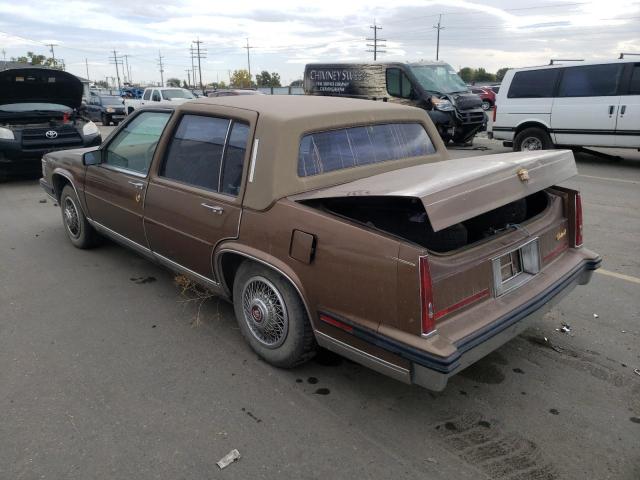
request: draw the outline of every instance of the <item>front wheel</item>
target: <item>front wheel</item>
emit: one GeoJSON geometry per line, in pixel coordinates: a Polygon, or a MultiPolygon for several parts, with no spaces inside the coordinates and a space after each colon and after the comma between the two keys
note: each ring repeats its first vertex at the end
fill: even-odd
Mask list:
{"type": "Polygon", "coordinates": [[[74,190],[70,185],[66,185],[63,189],[60,199],[60,204],[63,222],[68,238],[75,247],[82,249],[90,248],[96,245],[98,240],[98,234],[88,222],[83,212],[74,190]]]}
{"type": "Polygon", "coordinates": [[[514,145],[513,147],[514,151],[529,151],[553,149],[554,145],[548,133],[543,129],[535,127],[527,128],[517,134],[514,140],[514,145]]]}
{"type": "Polygon", "coordinates": [[[262,265],[250,261],[246,261],[240,265],[235,277],[233,288],[233,299],[235,315],[241,331],[245,339],[256,353],[267,362],[277,367],[290,368],[300,364],[314,356],[316,347],[313,331],[304,306],[298,294],[289,281],[274,271],[262,265]]]}
{"type": "Polygon", "coordinates": [[[492,106],[490,102],[485,100],[483,100],[481,105],[482,109],[486,111],[488,111],[491,107],[492,106]]]}
{"type": "Polygon", "coordinates": [[[101,118],[101,119],[103,126],[109,126],[110,122],[109,121],[109,117],[108,119],[107,115],[103,114],[101,118]]]}

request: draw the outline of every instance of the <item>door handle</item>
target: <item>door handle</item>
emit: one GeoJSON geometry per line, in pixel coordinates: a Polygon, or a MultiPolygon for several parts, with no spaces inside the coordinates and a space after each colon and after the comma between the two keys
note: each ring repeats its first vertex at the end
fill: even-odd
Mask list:
{"type": "Polygon", "coordinates": [[[220,215],[222,215],[224,211],[224,208],[220,206],[207,204],[208,203],[201,203],[201,206],[210,210],[214,213],[220,215]]]}
{"type": "Polygon", "coordinates": [[[135,188],[140,190],[144,187],[144,183],[140,182],[130,181],[127,182],[135,188]]]}
{"type": "Polygon", "coordinates": [[[615,107],[614,105],[610,105],[609,108],[609,114],[610,116],[613,115],[615,107]]]}
{"type": "Polygon", "coordinates": [[[625,114],[626,110],[626,105],[622,105],[624,106],[621,106],[620,114],[621,116],[625,114]]]}

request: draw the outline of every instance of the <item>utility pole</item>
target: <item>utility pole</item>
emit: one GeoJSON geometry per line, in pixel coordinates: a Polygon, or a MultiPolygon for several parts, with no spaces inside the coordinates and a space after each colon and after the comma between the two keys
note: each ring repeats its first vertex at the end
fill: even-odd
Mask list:
{"type": "MultiPolygon", "coordinates": [[[[201,59],[206,57],[206,50],[200,48],[200,45],[204,43],[198,39],[197,40],[192,42],[192,43],[196,44],[196,57],[198,61],[199,81],[200,85],[200,89],[204,92],[203,84],[202,80],[201,63],[201,59]]],[[[194,84],[195,82],[195,76],[194,78],[194,84]]],[[[192,57],[193,59],[193,54],[192,57]]]]}
{"type": "Polygon", "coordinates": [[[188,77],[188,82],[187,84],[190,88],[191,86],[191,71],[190,69],[186,69],[185,72],[187,73],[188,77]]]}
{"type": "Polygon", "coordinates": [[[251,84],[252,78],[251,74],[250,61],[250,49],[255,48],[249,45],[249,40],[250,39],[246,38],[246,46],[243,48],[246,48],[247,52],[248,71],[249,77],[249,88],[251,88],[251,84]]]}
{"type": "MultiPolygon", "coordinates": [[[[382,27],[377,26],[374,19],[374,25],[369,27],[374,33],[373,38],[367,38],[366,41],[372,41],[374,44],[367,44],[368,47],[373,47],[373,50],[368,50],[368,52],[373,52],[374,56],[374,61],[377,61],[377,53],[386,53],[384,50],[380,50],[378,44],[381,42],[387,41],[383,39],[379,39],[377,35],[377,31],[382,29],[382,27]]],[[[386,45],[380,45],[382,48],[386,47],[386,45]]]]}
{"type": "Polygon", "coordinates": [[[52,44],[45,44],[45,45],[50,47],[50,51],[52,56],[53,64],[54,68],[56,65],[56,61],[55,56],[54,47],[59,45],[55,44],[51,43],[52,44]]]}
{"type": "Polygon", "coordinates": [[[88,61],[86,57],[85,58],[85,62],[86,70],[87,80],[90,80],[89,76],[88,61]]]}
{"type": "Polygon", "coordinates": [[[118,90],[122,89],[121,88],[121,84],[118,65],[122,63],[121,57],[118,57],[117,54],[116,50],[113,50],[113,58],[111,58],[112,62],[111,63],[115,64],[116,70],[116,74],[118,85],[118,90]]]}
{"type": "Polygon", "coordinates": [[[6,50],[4,49],[2,49],[3,61],[7,62],[6,61],[6,50]]]}
{"type": "Polygon", "coordinates": [[[133,83],[132,81],[130,68],[128,62],[128,56],[130,55],[125,54],[123,56],[125,60],[125,66],[127,74],[127,79],[130,84],[133,83]]]}
{"type": "Polygon", "coordinates": [[[436,56],[436,60],[439,60],[439,52],[440,34],[440,30],[444,29],[446,27],[442,27],[441,24],[442,15],[440,13],[439,17],[438,24],[432,27],[436,29],[437,29],[437,37],[436,56]]]}
{"type": "Polygon", "coordinates": [[[163,65],[162,61],[164,57],[162,56],[160,51],[159,50],[158,64],[161,78],[161,82],[160,86],[163,87],[164,87],[164,83],[163,74],[164,72],[163,65]]]}

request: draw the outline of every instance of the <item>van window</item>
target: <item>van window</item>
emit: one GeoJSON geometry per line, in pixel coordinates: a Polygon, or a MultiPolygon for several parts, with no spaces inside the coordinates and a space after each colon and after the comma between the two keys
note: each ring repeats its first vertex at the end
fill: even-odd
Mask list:
{"type": "Polygon", "coordinates": [[[391,96],[403,98],[412,98],[413,94],[413,91],[411,83],[406,74],[399,69],[395,68],[390,68],[386,70],[386,75],[387,91],[391,96]]]}
{"type": "Polygon", "coordinates": [[[397,124],[382,124],[348,128],[315,133],[306,135],[301,139],[298,162],[298,177],[305,177],[358,166],[427,155],[435,153],[435,149],[423,126],[418,123],[401,123],[397,124]]]}
{"type": "Polygon", "coordinates": [[[507,96],[509,98],[546,98],[553,97],[555,87],[560,69],[547,69],[524,71],[516,72],[512,80],[507,96]]]}
{"type": "Polygon", "coordinates": [[[221,167],[225,141],[231,120],[219,118],[194,115],[184,115],[171,142],[164,164],[159,175],[180,182],[214,191],[218,191],[221,167]]]}
{"type": "Polygon", "coordinates": [[[160,95],[158,91],[156,90],[154,90],[152,96],[152,101],[157,101],[157,102],[161,101],[160,95]]]}
{"type": "Polygon", "coordinates": [[[620,80],[623,68],[623,64],[606,64],[602,65],[595,65],[572,67],[565,68],[562,77],[558,94],[559,97],[577,97],[600,96],[609,96],[617,94],[620,80]]]}
{"type": "Polygon", "coordinates": [[[633,68],[629,88],[629,94],[633,94],[637,95],[640,94],[640,64],[634,64],[633,68]]]}
{"type": "Polygon", "coordinates": [[[149,100],[151,95],[151,90],[147,89],[147,91],[146,89],[143,96],[143,100],[149,100]]]}

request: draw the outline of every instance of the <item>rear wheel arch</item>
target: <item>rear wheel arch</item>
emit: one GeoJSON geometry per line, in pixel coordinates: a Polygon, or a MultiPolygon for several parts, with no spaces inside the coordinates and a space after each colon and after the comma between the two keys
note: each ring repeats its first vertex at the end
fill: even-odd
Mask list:
{"type": "Polygon", "coordinates": [[[546,131],[546,133],[550,135],[550,128],[546,125],[540,122],[534,121],[527,121],[518,125],[516,128],[514,132],[514,137],[524,130],[528,128],[538,128],[542,129],[546,131]]]}
{"type": "Polygon", "coordinates": [[[222,286],[232,300],[233,295],[233,285],[237,271],[241,264],[247,261],[265,266],[284,278],[295,290],[304,306],[310,321],[314,324],[314,319],[301,283],[296,275],[283,265],[282,267],[275,265],[276,261],[271,262],[257,257],[248,253],[235,250],[226,249],[217,254],[216,260],[218,277],[222,286]]]}

